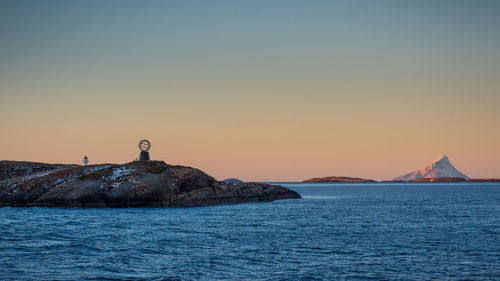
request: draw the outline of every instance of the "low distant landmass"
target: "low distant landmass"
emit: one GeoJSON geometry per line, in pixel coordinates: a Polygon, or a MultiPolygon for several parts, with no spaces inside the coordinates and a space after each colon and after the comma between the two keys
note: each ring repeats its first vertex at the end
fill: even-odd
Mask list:
{"type": "Polygon", "coordinates": [[[359,183],[364,182],[376,182],[375,180],[359,178],[355,177],[347,177],[341,176],[339,177],[335,176],[332,176],[328,177],[314,178],[303,181],[304,182],[350,182],[354,183],[359,182],[359,183]]]}
{"type": "Polygon", "coordinates": [[[458,177],[444,177],[440,178],[421,178],[409,181],[410,182],[465,182],[466,180],[466,179],[458,177]]]}
{"type": "Polygon", "coordinates": [[[500,179],[496,178],[491,178],[489,179],[469,179],[465,181],[467,182],[500,182],[500,179]]]}
{"type": "Polygon", "coordinates": [[[442,178],[422,178],[410,181],[411,182],[500,182],[500,179],[470,179],[458,178],[448,177],[444,177],[442,178]]]}
{"type": "Polygon", "coordinates": [[[71,165],[57,165],[28,162],[1,161],[0,166],[3,173],[3,178],[0,182],[0,206],[21,206],[25,207],[34,206],[57,207],[177,207],[200,206],[272,201],[282,199],[290,199],[301,198],[298,193],[281,186],[259,183],[240,183],[236,184],[220,182],[200,170],[189,167],[167,164],[162,161],[136,161],[122,165],[114,164],[106,164],[85,166],[71,165]]]}

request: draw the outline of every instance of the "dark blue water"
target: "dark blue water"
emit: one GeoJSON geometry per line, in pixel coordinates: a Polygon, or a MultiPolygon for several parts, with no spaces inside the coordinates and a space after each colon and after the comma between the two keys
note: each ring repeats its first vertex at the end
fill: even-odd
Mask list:
{"type": "Polygon", "coordinates": [[[500,184],[284,184],[303,195],[303,200],[288,200],[266,203],[208,207],[163,209],[59,209],[37,208],[0,208],[0,279],[61,280],[90,279],[173,279],[235,279],[289,280],[306,279],[381,279],[398,280],[449,279],[500,280],[500,184]]]}

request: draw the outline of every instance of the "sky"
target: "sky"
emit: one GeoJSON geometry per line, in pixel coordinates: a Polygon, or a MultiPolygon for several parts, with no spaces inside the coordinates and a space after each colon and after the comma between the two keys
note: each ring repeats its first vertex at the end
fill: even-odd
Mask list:
{"type": "Polygon", "coordinates": [[[387,180],[415,170],[445,154],[456,167],[471,178],[500,177],[500,1],[172,1],[0,1],[0,159],[81,164],[84,154],[93,163],[126,163],[140,156],[137,143],[143,138],[151,141],[151,158],[169,163],[196,167],[219,179],[235,177],[248,181],[295,181],[322,176],[351,176],[387,180]]]}

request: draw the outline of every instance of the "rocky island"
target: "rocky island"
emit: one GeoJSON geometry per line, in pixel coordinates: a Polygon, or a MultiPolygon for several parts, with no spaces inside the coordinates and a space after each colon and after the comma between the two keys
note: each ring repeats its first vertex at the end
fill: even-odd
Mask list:
{"type": "MultiPolygon", "coordinates": [[[[290,199],[301,198],[299,194],[282,186],[257,183],[228,183],[220,182],[200,170],[186,166],[170,165],[162,161],[135,161],[123,165],[113,164],[106,164],[83,166],[72,165],[44,166],[40,163],[18,162],[20,166],[32,166],[43,167],[33,172],[33,169],[24,169],[25,172],[11,173],[0,181],[0,206],[21,206],[26,207],[33,206],[56,207],[184,207],[259,202],[267,202],[282,199],[290,199]]],[[[11,165],[11,169],[5,170],[17,170],[11,165]]]]}

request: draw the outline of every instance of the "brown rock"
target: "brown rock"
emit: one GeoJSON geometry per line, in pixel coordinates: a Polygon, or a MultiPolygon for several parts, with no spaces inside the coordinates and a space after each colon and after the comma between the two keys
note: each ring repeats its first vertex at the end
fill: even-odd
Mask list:
{"type": "Polygon", "coordinates": [[[302,182],[350,182],[352,183],[357,182],[376,182],[375,180],[358,178],[356,177],[343,177],[329,176],[331,177],[313,178],[302,182]]]}

